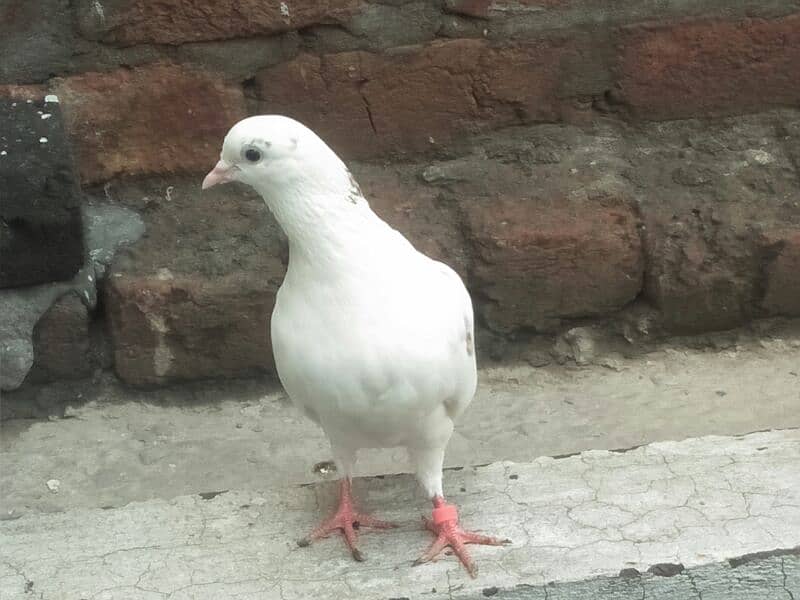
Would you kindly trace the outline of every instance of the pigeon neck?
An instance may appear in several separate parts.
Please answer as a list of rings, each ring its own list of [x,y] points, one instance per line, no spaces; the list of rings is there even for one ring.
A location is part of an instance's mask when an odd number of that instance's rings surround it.
[[[323,268],[330,268],[343,261],[357,260],[372,232],[382,224],[379,218],[373,213],[352,176],[345,171],[344,176],[339,178],[311,179],[288,186],[278,193],[274,191],[262,194],[276,219],[289,239],[290,251],[290,263],[304,262]]]

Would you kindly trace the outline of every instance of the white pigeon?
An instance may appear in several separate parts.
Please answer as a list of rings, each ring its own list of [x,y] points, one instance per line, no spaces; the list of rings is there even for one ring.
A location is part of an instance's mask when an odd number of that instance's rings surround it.
[[[385,528],[393,526],[356,511],[351,497],[351,480],[358,448],[406,447],[420,483],[435,507],[428,527],[437,538],[416,563],[428,562],[449,545],[473,577],[477,568],[464,547],[465,542],[495,545],[509,542],[461,530],[455,507],[444,500],[442,485],[443,457],[457,418],[471,402],[477,383],[472,303],[460,277],[451,268],[418,252],[411,243],[374,213],[345,164],[314,132],[295,120],[277,114],[246,118],[231,128],[224,141],[220,160],[204,179],[202,189],[234,180],[253,187],[263,198],[289,239],[289,261],[286,276],[278,292],[271,322],[271,338],[278,375],[292,402],[322,427],[329,440],[341,479],[339,509],[301,544],[341,530],[355,560],[364,560],[356,546],[355,525]]]

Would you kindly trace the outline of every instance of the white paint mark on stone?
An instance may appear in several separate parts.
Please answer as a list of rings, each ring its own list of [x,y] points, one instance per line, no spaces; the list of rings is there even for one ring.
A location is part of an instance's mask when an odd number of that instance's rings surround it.
[[[165,376],[168,372],[175,357],[166,343],[165,334],[169,332],[169,328],[164,317],[150,313],[149,312],[146,316],[151,329],[156,334],[157,344],[154,353],[153,361],[154,365],[154,370],[157,376]]]
[[[56,479],[51,479],[46,482],[46,484],[47,488],[53,493],[57,493],[59,490],[60,484],[60,480]]]
[[[0,151],[0,156],[5,156],[7,155],[7,151],[3,150],[4,151]]]
[[[95,0],[93,3],[94,10],[98,17],[101,23],[105,23],[105,18],[104,9],[101,3],[97,0]]]
[[[57,95],[49,94],[51,95],[46,95],[44,99],[45,103],[59,103],[59,99]]]
[[[45,113],[41,115],[41,119],[44,120],[46,120],[52,117],[52,114],[48,113]]]
[[[774,156],[763,150],[755,149],[751,149],[746,151],[746,155],[749,161],[754,162],[761,165],[766,165],[774,162],[775,160]]]
[[[41,137],[39,140],[39,142],[43,144],[48,143],[48,138],[44,137]]]

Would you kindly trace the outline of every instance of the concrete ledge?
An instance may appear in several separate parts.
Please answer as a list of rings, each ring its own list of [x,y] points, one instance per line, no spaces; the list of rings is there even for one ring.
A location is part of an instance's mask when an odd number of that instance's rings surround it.
[[[409,476],[377,477],[357,481],[356,490],[365,508],[402,525],[392,533],[366,533],[360,541],[368,562],[354,564],[338,539],[328,539],[303,550],[294,544],[334,501],[330,483],[257,491],[231,491],[133,503],[118,509],[94,509],[25,517],[0,523],[0,597],[24,599],[29,591],[39,598],[282,598],[479,598],[494,595],[503,598],[607,597],[612,598],[643,597],[649,589],[669,597],[728,598],[724,585],[738,586],[740,597],[791,598],[787,591],[800,585],[797,555],[779,553],[708,567],[735,557],[800,546],[800,478],[796,477],[800,453],[800,429],[730,437],[709,437],[653,444],[625,452],[591,451],[560,459],[539,458],[529,463],[505,463],[446,471],[445,489],[459,505],[465,526],[512,538],[512,547],[473,549],[482,571],[478,579],[471,581],[452,558],[414,569],[409,564],[430,541],[418,518],[429,510]],[[676,564],[691,570],[668,583],[635,575],[651,569],[666,574],[680,571]],[[587,580],[618,575],[622,571],[638,579]],[[740,573],[755,572],[743,585]]]
[[[597,578],[579,582],[552,582],[544,586],[518,586],[511,590],[484,588],[480,594],[452,597],[463,598],[482,598],[491,597],[495,600],[565,600],[569,599],[622,600],[662,599],[675,600],[739,600],[768,599],[783,600],[796,598],[800,590],[800,548],[779,550],[770,555],[748,555],[739,559],[682,570],[678,573],[665,574],[624,572],[614,578]]]

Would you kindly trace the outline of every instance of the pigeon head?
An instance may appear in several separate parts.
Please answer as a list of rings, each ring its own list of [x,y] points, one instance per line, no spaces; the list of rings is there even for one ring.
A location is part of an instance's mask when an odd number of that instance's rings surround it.
[[[247,118],[234,125],[225,137],[219,161],[203,180],[202,188],[207,189],[215,185],[236,181],[249,185],[265,196],[279,194],[281,190],[314,185],[327,182],[333,184],[339,183],[347,173],[346,167],[336,155],[314,132],[294,119],[279,115],[262,115]]]
[[[363,235],[370,222],[379,219],[372,213],[357,184],[345,165],[339,158],[314,132],[295,120],[280,115],[266,115],[247,118],[234,125],[225,137],[220,159],[201,184],[203,189],[227,182],[237,181],[252,187],[263,199],[295,247],[321,253],[320,244],[325,245],[336,239],[342,244],[349,244],[347,240]]]

